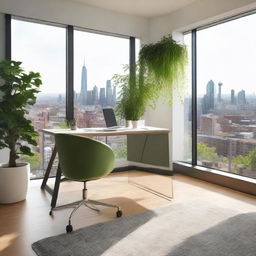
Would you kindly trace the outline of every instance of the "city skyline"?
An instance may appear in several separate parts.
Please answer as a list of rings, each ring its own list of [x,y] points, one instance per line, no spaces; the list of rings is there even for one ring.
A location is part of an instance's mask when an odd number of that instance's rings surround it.
[[[254,67],[256,66],[256,51],[255,47],[256,43],[256,34],[252,32],[256,24],[256,15],[249,15],[247,16],[204,29],[197,31],[197,92],[199,97],[203,97],[205,93],[205,84],[210,80],[217,82],[221,81],[225,86],[222,90],[223,95],[230,95],[230,88],[234,88],[237,92],[243,89],[246,91],[247,95],[255,95],[256,91],[256,79]],[[184,35],[184,42],[188,46],[189,56],[191,52],[191,33]],[[187,69],[189,83],[191,79],[191,66]],[[244,45],[243,50],[239,50]]]
[[[95,84],[92,90],[88,90],[88,86],[87,77],[88,72],[84,62],[82,67],[81,74],[81,81],[80,92],[78,93],[74,91],[75,104],[79,104],[83,106],[92,105],[101,105],[102,107],[109,106],[114,106],[116,102],[116,87],[112,87],[111,80],[106,80],[106,86],[104,87],[99,87]],[[100,90],[100,95],[99,93]]]

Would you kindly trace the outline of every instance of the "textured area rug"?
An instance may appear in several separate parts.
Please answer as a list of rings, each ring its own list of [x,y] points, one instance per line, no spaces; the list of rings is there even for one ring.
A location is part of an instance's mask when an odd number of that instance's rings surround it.
[[[198,202],[194,201],[181,204],[172,203],[166,206],[134,215],[118,219],[108,222],[97,224],[77,230],[70,234],[64,234],[44,239],[34,243],[32,247],[39,256],[130,256],[230,256],[256,256],[256,212],[241,214],[237,211],[217,207],[207,202]]]

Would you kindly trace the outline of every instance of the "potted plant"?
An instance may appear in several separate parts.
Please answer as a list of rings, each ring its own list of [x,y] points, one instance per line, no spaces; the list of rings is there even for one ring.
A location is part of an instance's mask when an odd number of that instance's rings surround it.
[[[36,100],[36,95],[39,91],[39,87],[42,83],[40,78],[40,74],[33,72],[25,73],[21,66],[21,62],[6,60],[0,61],[0,149],[9,148],[9,162],[7,163],[0,164],[0,203],[13,203],[26,199],[30,169],[29,163],[21,163],[17,162],[20,155],[24,155],[33,156],[29,145],[37,146],[37,142],[36,138],[38,135],[33,126],[31,121],[26,118],[27,112],[27,106],[35,104]]]
[[[147,44],[142,47],[139,53],[139,60],[136,68],[134,74],[115,75],[113,79],[115,85],[120,87],[121,91],[118,98],[117,111],[119,115],[127,120],[139,120],[143,115],[147,106],[155,106],[155,102],[160,96],[164,96],[168,99],[169,103],[172,103],[173,92],[177,91],[180,96],[184,95],[184,89],[186,88],[182,82],[185,74],[185,69],[187,61],[187,51],[185,46],[179,44],[169,36],[164,37],[158,42],[154,44]],[[125,71],[129,70],[126,66]]]
[[[138,73],[133,77],[129,74],[127,74],[128,66],[125,69],[125,74],[120,75],[116,73],[113,78],[113,81],[115,85],[120,87],[120,92],[118,98],[118,102],[116,108],[117,115],[121,118],[126,120],[127,125],[126,126],[130,127],[131,125],[135,128],[137,128],[138,122],[144,113],[149,100],[153,99],[154,93],[153,91],[154,87],[150,86],[148,78],[144,78],[148,81],[140,85]]]

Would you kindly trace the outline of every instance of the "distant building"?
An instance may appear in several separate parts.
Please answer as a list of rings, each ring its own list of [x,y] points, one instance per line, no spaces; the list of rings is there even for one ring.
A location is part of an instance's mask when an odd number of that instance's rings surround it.
[[[221,88],[223,84],[224,83],[220,82],[218,84],[218,102],[220,103],[222,101],[221,96]]]
[[[205,135],[216,135],[220,130],[220,126],[217,122],[218,118],[219,117],[211,114],[207,114],[209,115],[202,115],[200,119],[200,128],[201,132]]]
[[[205,114],[209,113],[209,111],[214,109],[214,89],[215,85],[213,81],[211,79],[207,84],[206,89],[206,93],[203,98],[202,101],[202,113]]]
[[[235,99],[235,91],[233,88],[231,91],[231,104],[236,104]]]
[[[106,99],[105,88],[100,88],[100,91],[99,102],[101,106],[106,106]]]
[[[98,103],[99,98],[98,93],[98,87],[96,86],[94,86],[92,93],[92,97],[93,105],[97,105]]]
[[[211,79],[207,84],[207,97],[209,101],[209,107],[210,109],[214,109],[214,89],[215,85],[213,81]]]
[[[94,105],[93,100],[93,91],[92,90],[88,90],[87,93],[87,104],[85,105]]]
[[[107,80],[106,83],[106,104],[109,106],[113,105],[112,104],[112,91],[111,80]]]
[[[79,98],[80,104],[85,106],[87,103],[87,70],[85,66],[85,64],[83,64],[82,70],[81,85],[80,96]]]
[[[245,92],[246,91],[242,90],[238,92],[237,99],[237,104],[240,105],[245,105],[246,103]]]

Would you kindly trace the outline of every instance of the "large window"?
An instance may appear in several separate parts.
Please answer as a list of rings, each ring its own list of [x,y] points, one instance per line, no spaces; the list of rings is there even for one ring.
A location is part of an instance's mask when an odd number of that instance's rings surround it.
[[[184,111],[184,147],[183,160],[190,163],[192,162],[192,125],[192,119],[191,108],[192,104],[191,97],[191,49],[191,33],[187,33],[189,34],[184,35],[184,44],[185,44],[187,48],[188,58],[188,63],[186,71],[186,83],[188,88],[187,89],[185,96],[183,105]]]
[[[40,72],[43,84],[40,89],[41,92],[38,95],[36,104],[28,109],[28,118],[31,119],[36,130],[47,128],[58,128],[63,126],[66,113],[65,104],[66,82],[65,84],[66,68],[66,43],[65,45],[66,32],[65,28],[42,24],[29,22],[15,19],[12,19],[12,59],[18,61],[22,61],[22,67],[27,71]],[[25,160],[30,162],[31,166],[31,178],[37,178],[42,176],[51,155],[54,143],[52,136],[44,136],[40,133],[38,144],[38,147],[34,147],[33,150],[35,153],[33,157],[25,157]],[[56,162],[54,166],[56,169]]]
[[[130,56],[136,57],[134,52],[130,51],[130,42],[134,40],[133,38],[112,36],[76,30],[72,27],[44,24],[34,21],[12,18],[11,21],[11,41],[12,59],[18,61],[22,61],[22,67],[27,71],[40,72],[43,84],[40,89],[35,106],[28,107],[28,117],[33,123],[37,131],[46,128],[67,128],[66,118],[74,115],[78,127],[104,127],[105,123],[102,112],[102,107],[108,107],[115,108],[116,103],[118,96],[118,88],[114,87],[112,80],[113,75],[123,73],[123,66],[129,64]],[[35,154],[33,157],[23,157],[31,163],[31,178],[39,178],[43,176],[53,150],[54,144],[54,138],[49,135],[44,135],[40,134],[37,147],[32,147]],[[107,142],[114,149],[117,159],[126,158],[126,136],[110,137]],[[74,35],[73,48],[69,48],[70,44],[66,44],[67,38],[73,40],[71,35],[74,31]],[[66,58],[66,52],[71,56],[74,51],[74,67],[70,58]],[[134,46],[139,47],[140,41],[136,38]],[[70,80],[66,81],[67,73],[69,78],[73,75],[74,81]],[[74,97],[74,102],[70,101],[71,93]],[[57,166],[57,160],[54,164],[55,170]]]
[[[196,129],[191,139],[195,141],[193,150],[197,153],[193,160],[199,165],[206,167],[217,169],[249,177],[256,178],[256,96],[255,91],[256,77],[255,73],[256,59],[256,33],[253,31],[256,26],[256,14],[252,14],[247,16],[242,17],[206,28],[192,31],[192,45],[194,45],[194,55],[192,55],[192,62],[195,66],[192,75],[197,95],[194,102],[197,102],[197,108],[192,104],[192,109],[198,109],[193,118]]]
[[[129,39],[87,32],[83,31],[75,30],[74,35],[74,93],[75,117],[78,127],[106,127],[103,115],[102,108],[115,108],[119,88],[116,88],[113,84],[112,77],[116,74],[122,74],[124,66],[129,64]],[[113,148],[117,158],[126,158],[126,136],[108,137],[108,144]],[[97,139],[101,139],[105,140],[105,138],[100,137]]]

